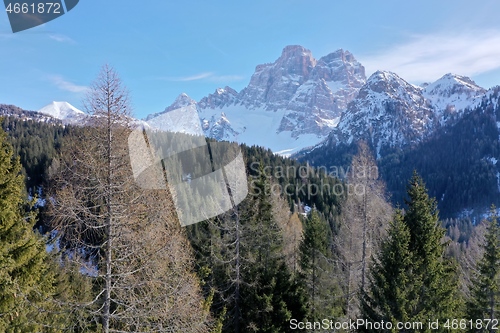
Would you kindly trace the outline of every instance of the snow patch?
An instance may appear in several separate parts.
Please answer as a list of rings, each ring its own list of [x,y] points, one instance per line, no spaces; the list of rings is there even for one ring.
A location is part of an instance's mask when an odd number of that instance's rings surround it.
[[[496,165],[498,161],[495,157],[488,157],[487,160],[489,161],[494,165]]]
[[[500,193],[500,172],[497,172],[496,176],[497,178],[497,184],[498,190]]]
[[[278,131],[283,117],[288,111],[284,110],[271,111],[260,108],[248,109],[242,105],[223,106],[222,110],[205,109],[199,110],[199,118],[204,119],[203,124],[204,129],[207,128],[210,119],[216,119],[223,118],[230,124],[234,134],[222,139],[252,145],[262,146],[270,149],[276,153],[288,156],[304,148],[313,146],[325,138],[316,134],[302,134],[295,138],[291,136],[291,131]],[[336,125],[335,119],[328,124]],[[205,136],[211,136],[206,131]]]

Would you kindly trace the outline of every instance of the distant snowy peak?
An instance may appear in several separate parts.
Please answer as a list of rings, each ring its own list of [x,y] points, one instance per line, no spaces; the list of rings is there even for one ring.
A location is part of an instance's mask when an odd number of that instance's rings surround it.
[[[467,77],[449,73],[445,75],[436,81],[426,86],[423,92],[424,97],[431,101],[437,111],[444,114],[444,116],[458,112],[467,108],[471,108],[475,106],[480,102],[482,97],[486,93],[485,89],[477,85],[474,81]]]
[[[161,115],[165,113],[187,107],[191,105],[195,105],[198,103],[190,97],[185,93],[181,93],[170,106],[166,107],[164,111],[148,115],[145,120],[148,122],[148,121]]]
[[[201,124],[198,112],[197,103],[185,94],[181,94],[174,103],[163,112],[148,116],[146,122],[146,127],[147,127],[153,130],[159,130],[167,132],[175,132],[196,135],[203,135],[202,124]],[[174,104],[179,107],[174,108]]]
[[[166,112],[170,111],[189,106],[190,105],[196,104],[196,101],[194,100],[185,93],[181,93],[176,99],[170,106],[165,109],[165,113]]]
[[[470,78],[452,74],[447,74],[435,82],[420,87],[409,83],[394,73],[386,71],[377,71],[371,75],[343,114],[337,127],[333,129],[328,138],[316,146],[328,145],[349,144],[362,139],[371,143],[376,150],[378,157],[383,147],[400,147],[419,142],[430,135],[453,119],[457,120],[466,108],[472,109],[480,103],[485,100],[486,90],[474,83]]]
[[[208,108],[214,109],[223,107],[229,105],[231,105],[238,102],[238,92],[230,87],[226,86],[225,88],[217,88],[213,94],[209,94],[208,96],[201,99],[199,103],[199,107],[203,109]]]
[[[439,94],[444,96],[449,97],[455,94],[462,93],[468,93],[483,94],[487,91],[485,89],[479,86],[471,79],[469,77],[448,73],[436,81],[430,84],[425,87],[425,93],[431,95],[435,95]]]
[[[377,150],[377,155],[383,147],[389,147],[400,146],[419,141],[432,130],[435,124],[434,114],[431,104],[423,97],[421,89],[407,82],[395,73],[384,71],[378,71],[370,76],[366,83],[360,90],[358,95],[349,105],[342,117],[337,127],[333,130],[328,139],[329,144],[350,143],[363,139],[369,141]]]
[[[67,102],[58,102],[54,101],[37,111],[43,114],[48,115],[60,120],[65,124],[78,124],[86,117],[85,113],[76,108]]]

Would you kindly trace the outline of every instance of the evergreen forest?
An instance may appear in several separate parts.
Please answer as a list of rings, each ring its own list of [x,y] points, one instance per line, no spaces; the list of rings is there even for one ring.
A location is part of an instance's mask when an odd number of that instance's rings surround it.
[[[495,173],[477,157],[476,150],[499,155],[498,130],[488,119],[499,119],[499,109],[485,108],[471,112],[444,135],[406,151],[389,152],[377,162],[369,145],[361,141],[351,148],[317,157],[313,165],[273,154],[270,150],[254,146],[239,145],[246,169],[248,196],[225,213],[185,227],[179,221],[174,201],[187,193],[138,186],[130,161],[128,140],[132,131],[130,97],[114,68],[105,65],[92,85],[86,102],[89,118],[86,126],[64,126],[57,122],[40,121],[24,111],[1,105],[11,115],[1,118],[0,143],[0,332],[211,332],[215,333],[344,332],[493,332],[499,328],[500,302],[500,228],[494,193]],[[461,206],[491,205],[490,213],[479,220],[456,217]],[[335,156],[345,168],[333,170],[321,167],[323,160]],[[201,195],[193,198],[201,208],[208,203]],[[455,163],[456,155],[466,155],[462,165]],[[193,167],[191,175],[203,173]],[[465,167],[473,177],[465,177]],[[429,157],[417,161],[416,156]]]

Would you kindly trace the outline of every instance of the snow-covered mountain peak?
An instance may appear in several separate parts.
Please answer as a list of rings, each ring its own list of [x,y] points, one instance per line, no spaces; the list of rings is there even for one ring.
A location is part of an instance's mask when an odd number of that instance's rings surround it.
[[[196,101],[194,100],[185,93],[181,93],[171,105],[165,109],[165,111],[169,111],[174,110],[188,106],[194,104],[196,104]]]
[[[171,112],[172,111],[181,109],[185,109],[190,106],[194,106],[196,109],[197,102],[190,97],[185,93],[181,93],[170,106],[166,107],[164,111],[148,115],[145,120],[149,121],[165,113]]]
[[[247,87],[238,92],[229,87],[219,88],[199,101],[196,105],[205,135],[221,140],[228,140],[263,145],[274,150],[288,153],[315,144],[325,137],[338,123],[341,115],[366,81],[365,70],[349,51],[340,49],[316,60],[310,50],[298,45],[285,46],[280,56],[273,62],[257,65]],[[188,105],[195,105],[193,101],[186,96],[181,95],[166,111]],[[159,113],[146,118],[151,119],[160,115]]]
[[[396,74],[388,71],[377,71],[370,76],[358,95],[349,105],[338,125],[332,132],[329,138],[329,142],[334,145],[342,143],[351,143],[361,139],[366,140],[375,147],[378,155],[383,147],[389,147],[400,146],[419,141],[434,128],[435,120],[432,108],[422,95],[421,89],[407,82]]]
[[[479,86],[471,79],[469,77],[448,73],[436,81],[432,83],[425,87],[425,93],[429,95],[440,95],[445,97],[449,97],[454,94],[466,93],[469,94],[483,94],[487,91],[485,89]]]
[[[481,101],[481,97],[486,93],[485,89],[479,86],[472,80],[468,77],[449,73],[424,88],[423,94],[427,99],[431,101],[438,113],[451,114],[462,111],[466,108],[470,108],[475,106]]]
[[[201,109],[209,108],[212,109],[221,108],[225,106],[233,104],[238,101],[238,92],[231,88],[227,86],[223,88],[217,88],[215,92],[201,99],[198,104]]]
[[[385,146],[393,147],[418,142],[449,120],[444,109],[451,110],[470,106],[471,101],[485,94],[484,90],[467,77],[448,74],[432,84],[417,86],[409,83],[395,73],[387,71],[376,71],[367,80],[364,68],[348,50],[340,49],[316,60],[308,49],[297,45],[285,46],[280,56],[274,62],[257,65],[247,87],[238,92],[229,87],[219,88],[196,103],[183,93],[166,111],[191,105],[196,107],[204,135],[220,139],[263,145],[275,151],[290,152],[318,142],[329,136],[329,141],[349,143],[362,138],[371,142],[379,150]]]
[[[75,124],[81,121],[85,117],[85,113],[73,106],[67,102],[62,102],[54,101],[37,111],[40,113],[51,116],[62,121],[65,124]]]
[[[370,143],[376,150],[378,157],[383,147],[399,147],[420,142],[441,127],[459,116],[467,108],[471,108],[479,104],[487,92],[468,77],[452,74],[447,74],[435,82],[421,86],[417,86],[409,83],[395,73],[387,71],[377,71],[368,78],[365,84],[343,114],[338,126],[333,129],[327,140],[319,145],[329,145],[348,144],[363,139]]]
[[[368,102],[379,103],[384,100],[399,100],[405,104],[414,103],[421,105],[426,104],[422,95],[422,89],[409,83],[393,72],[385,71],[376,71],[367,80],[365,85],[361,88],[357,97],[357,101],[363,101]]]

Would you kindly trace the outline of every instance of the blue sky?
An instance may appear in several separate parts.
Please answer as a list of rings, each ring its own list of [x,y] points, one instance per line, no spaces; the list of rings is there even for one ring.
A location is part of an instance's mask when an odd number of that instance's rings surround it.
[[[340,48],[349,50],[366,68],[368,75],[379,69],[393,71],[412,83],[432,81],[449,72],[470,76],[485,89],[500,84],[500,1],[485,0],[475,4],[468,0],[436,0],[404,1],[399,0],[361,1],[314,0],[192,1],[150,0],[144,1],[104,0],[81,0],[74,9],[60,18],[38,27],[15,34],[11,32],[6,12],[0,14],[0,103],[13,104],[29,110],[37,110],[54,100],[67,101],[80,109],[87,88],[105,62],[117,70],[131,93],[135,114],[139,118],[162,110],[183,92],[198,100],[220,87],[229,86],[239,91],[247,85],[256,65],[275,61],[285,45],[298,44],[310,49],[317,59]]]

